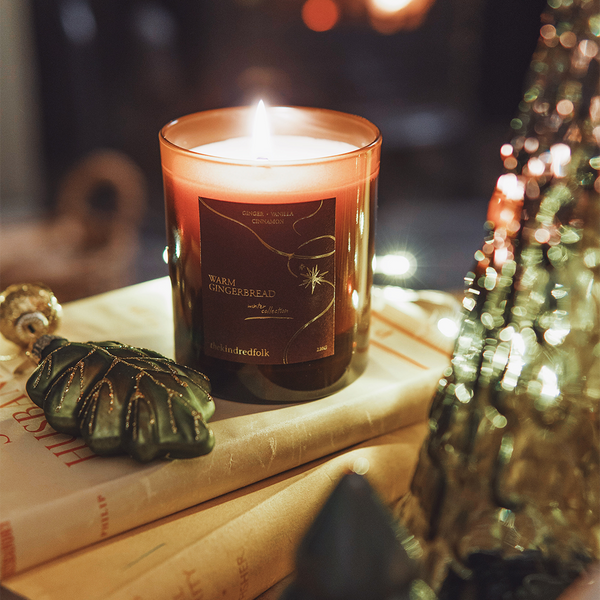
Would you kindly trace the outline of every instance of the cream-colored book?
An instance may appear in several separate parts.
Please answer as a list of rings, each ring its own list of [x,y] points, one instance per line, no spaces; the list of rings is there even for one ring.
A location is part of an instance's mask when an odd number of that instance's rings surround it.
[[[208,600],[252,600],[292,572],[298,544],[344,473],[354,470],[365,475],[384,503],[391,504],[406,492],[426,430],[425,422],[399,430],[244,488],[44,564],[2,582],[6,587],[32,600],[161,600],[165,599]]]
[[[23,358],[0,362],[0,557],[3,580],[41,563],[239,489],[368,440],[425,420],[436,384],[449,359],[452,342],[440,335],[435,323],[449,308],[434,301],[427,310],[412,302],[388,302],[376,295],[372,323],[369,368],[356,382],[332,396],[308,403],[289,405],[247,405],[216,399],[216,412],[211,424],[217,442],[211,454],[194,459],[156,462],[143,466],[126,457],[97,458],[81,440],[50,430],[41,411],[27,397],[24,390],[28,373],[14,375],[13,371]],[[155,350],[173,357],[173,331],[169,281],[165,278],[64,305],[63,322],[57,333],[73,341],[114,340]],[[11,349],[2,345],[0,353],[7,354]]]

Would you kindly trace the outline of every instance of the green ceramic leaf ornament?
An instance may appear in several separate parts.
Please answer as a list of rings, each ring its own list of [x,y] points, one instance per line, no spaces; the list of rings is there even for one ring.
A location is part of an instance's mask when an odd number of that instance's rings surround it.
[[[43,409],[50,425],[57,431],[73,435],[81,435],[92,451],[100,455],[127,454],[144,463],[157,458],[190,458],[210,453],[214,444],[214,435],[207,425],[215,410],[208,379],[200,373],[177,363],[155,352],[111,341],[78,343],[52,336],[43,336],[36,344],[33,351],[40,359],[39,365],[27,381],[26,389],[32,401]]]

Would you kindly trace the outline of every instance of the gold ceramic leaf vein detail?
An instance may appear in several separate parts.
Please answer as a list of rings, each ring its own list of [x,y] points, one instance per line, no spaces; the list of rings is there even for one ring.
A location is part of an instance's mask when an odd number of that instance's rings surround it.
[[[66,383],[62,392],[60,401],[55,410],[58,411],[62,405],[66,396],[70,389],[76,374],[79,374],[79,398],[81,398],[83,393],[84,370],[84,366],[83,362],[79,362],[76,366],[71,369]]]
[[[181,393],[170,389],[146,371],[141,371],[136,377],[136,383],[135,390],[128,404],[126,414],[126,429],[132,429],[132,435],[133,439],[137,439],[139,413],[139,400],[143,400],[147,407],[151,409],[152,405],[140,388],[141,380],[145,377],[149,378],[154,384],[164,389],[167,393],[167,405],[171,429],[174,434],[178,431],[173,409],[173,399],[176,398],[188,408],[193,419],[194,427],[195,439],[199,441],[201,432],[200,424],[206,424],[202,413],[193,408],[187,400]],[[187,387],[187,383],[179,378],[173,373],[174,376],[183,387]],[[150,424],[154,425],[156,421],[155,415],[150,418]],[[171,365],[167,364],[163,365],[171,370]],[[165,372],[159,369],[155,369],[155,372]]]
[[[188,387],[188,383],[181,378],[169,360],[163,357],[149,357],[143,354],[142,350],[122,344],[111,347],[111,349],[124,349],[137,352],[139,356],[133,356],[126,359],[114,356],[103,347],[90,343],[92,349],[74,365],[67,369],[68,376],[59,401],[54,410],[58,412],[62,407],[77,373],[79,374],[79,394],[75,402],[80,403],[84,395],[84,380],[86,361],[93,354],[98,353],[110,356],[112,361],[103,377],[96,383],[85,399],[81,409],[82,418],[86,418],[91,414],[88,424],[89,432],[93,431],[101,392],[104,387],[108,387],[108,412],[112,412],[114,405],[114,387],[108,375],[117,365],[123,363],[139,371],[136,376],[134,391],[128,403],[126,414],[126,429],[132,428],[134,440],[137,436],[139,408],[139,400],[143,400],[148,408],[152,408],[151,404],[139,387],[144,376],[148,378],[156,385],[166,391],[170,425],[173,433],[177,433],[177,426],[173,410],[173,398],[177,398],[189,409],[194,422],[195,438],[200,439],[200,424],[206,424],[201,412],[194,409],[181,393],[171,389],[156,378],[151,373],[169,373],[178,385],[184,388]],[[53,354],[72,343],[68,343],[52,351],[42,361],[42,366],[34,383],[34,387],[38,386],[44,373],[48,378],[51,374]],[[47,391],[46,398],[59,382],[58,378]],[[154,414],[150,420],[150,424],[154,424],[156,420]],[[135,364],[136,361],[143,364]]]
[[[109,404],[108,413],[112,412],[114,405],[114,389],[111,381],[105,377],[96,383],[93,389],[83,402],[80,414],[83,419],[87,419],[87,417],[91,412],[91,417],[88,422],[88,430],[91,435],[92,434],[95,421],[95,417],[97,413],[97,406],[99,402],[101,393],[104,386],[108,387]]]
[[[58,412],[62,407],[67,394],[69,391],[75,375],[77,371],[79,371],[80,379],[79,385],[80,389],[79,395],[76,401],[77,403],[81,399],[83,392],[83,384],[85,364],[85,360],[95,352],[92,349],[85,357],[81,359],[73,366],[66,370],[69,375],[67,381],[62,391],[60,399],[54,411]],[[50,377],[52,368],[52,355],[59,350],[56,349],[47,356],[43,361],[45,364],[34,384],[36,388],[40,381],[42,373],[46,370],[47,374],[47,377]],[[57,378],[51,386],[46,395],[47,398],[58,383],[62,381],[62,378]]]

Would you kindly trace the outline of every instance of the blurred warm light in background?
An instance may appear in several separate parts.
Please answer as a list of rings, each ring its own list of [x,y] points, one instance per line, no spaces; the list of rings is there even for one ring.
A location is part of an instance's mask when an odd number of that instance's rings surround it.
[[[498,189],[494,215],[510,235],[519,209],[524,182],[528,199],[540,196],[538,180],[568,169],[561,151],[539,153],[537,137],[506,139],[506,121],[514,116],[514,104],[507,90],[516,88],[515,100],[522,98],[520,68],[525,69],[531,53],[516,51],[529,37],[524,29],[500,49],[505,17],[513,24],[532,21],[531,32],[539,33],[539,14],[520,1],[500,2],[477,0],[224,0],[213,2],[48,0],[44,2],[5,2],[0,24],[2,44],[12,49],[3,53],[1,129],[2,153],[2,214],[9,205],[12,219],[37,221],[55,211],[61,182],[82,156],[97,147],[116,148],[130,156],[143,171],[148,183],[147,211],[140,230],[143,246],[135,265],[136,282],[166,275],[165,262],[159,259],[164,248],[164,204],[155,131],[173,117],[215,107],[254,104],[261,95],[275,105],[321,106],[365,116],[377,124],[385,135],[384,156],[388,166],[380,183],[377,253],[382,257],[406,250],[417,256],[416,261],[398,255],[380,261],[376,284],[457,290],[480,242],[480,224],[485,220],[490,192],[503,166],[513,167],[522,148],[531,153],[520,184],[513,178],[507,197]],[[568,31],[548,25],[542,30],[550,43],[572,48],[582,65],[598,53],[598,43],[578,43]],[[103,185],[91,198],[95,205],[112,206],[115,191]],[[574,99],[567,95],[556,107],[558,117],[572,119]],[[493,247],[484,258],[493,266],[494,255],[510,257],[510,248]],[[591,111],[600,114],[600,100],[591,101]],[[551,110],[542,101],[531,110]],[[0,243],[9,240],[0,229]],[[22,241],[16,254],[22,262]],[[600,140],[599,126],[592,133]],[[600,177],[594,184],[600,192]]]
[[[410,30],[418,28],[423,22],[430,8],[433,4],[435,0],[365,0],[367,4],[367,10],[372,27],[379,32],[385,34],[391,34],[403,29]]]
[[[508,174],[504,174],[499,177],[497,183],[497,187],[505,196],[508,200],[522,200],[524,197],[524,184],[522,180],[518,178],[515,174],[510,173]]]
[[[545,171],[546,167],[545,163],[537,157],[533,157],[529,159],[527,164],[527,168],[529,172],[532,176],[539,177],[543,175]]]
[[[306,0],[302,6],[301,13],[304,24],[311,30],[317,32],[323,32],[331,30],[342,21],[344,17],[362,20],[366,17],[373,28],[380,33],[387,34],[394,33],[402,29],[414,29],[420,26],[434,0]]]
[[[385,12],[393,13],[398,11],[404,8],[414,0],[371,0],[373,6]]]
[[[566,173],[564,167],[571,161],[571,151],[568,145],[561,143],[553,145],[550,149],[551,161],[551,169],[555,177],[564,177]]]
[[[339,10],[337,4],[332,0],[307,0],[302,7],[302,18],[306,26],[313,31],[320,32],[326,31],[332,29],[338,21],[339,15]]]

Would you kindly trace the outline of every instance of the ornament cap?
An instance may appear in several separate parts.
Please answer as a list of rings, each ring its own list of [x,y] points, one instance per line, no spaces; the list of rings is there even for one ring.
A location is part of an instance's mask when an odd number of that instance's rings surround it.
[[[0,333],[7,339],[25,349],[29,348],[40,337],[53,333],[59,325],[62,308],[51,289],[45,285],[40,283],[13,284],[0,293]]]

